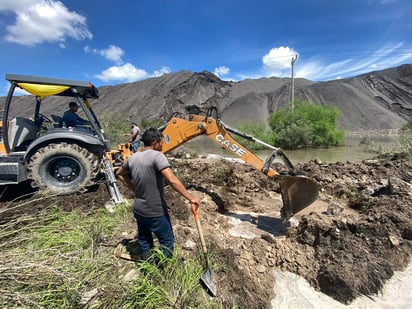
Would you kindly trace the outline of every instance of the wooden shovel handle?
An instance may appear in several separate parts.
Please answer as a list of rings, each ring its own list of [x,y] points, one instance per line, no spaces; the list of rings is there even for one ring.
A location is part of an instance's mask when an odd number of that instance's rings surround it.
[[[190,204],[191,210],[192,214],[193,213],[195,220],[198,220],[198,207],[196,207],[194,203],[192,203]]]
[[[192,213],[193,213],[196,225],[200,237],[202,248],[204,253],[207,254],[207,248],[206,243],[204,238],[202,229],[199,218],[198,212],[196,208],[195,208],[192,203],[191,207]]]

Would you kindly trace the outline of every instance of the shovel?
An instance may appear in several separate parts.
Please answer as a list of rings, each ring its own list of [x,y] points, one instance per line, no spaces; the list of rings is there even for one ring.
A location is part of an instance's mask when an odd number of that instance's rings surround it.
[[[200,237],[201,243],[205,258],[206,263],[205,268],[206,266],[206,270],[202,275],[200,279],[201,281],[208,290],[212,296],[216,296],[216,286],[213,281],[212,279],[213,273],[211,269],[209,264],[208,253],[207,247],[205,242],[201,226],[199,219],[198,212],[195,208],[192,207],[192,210],[196,224],[197,229]]]

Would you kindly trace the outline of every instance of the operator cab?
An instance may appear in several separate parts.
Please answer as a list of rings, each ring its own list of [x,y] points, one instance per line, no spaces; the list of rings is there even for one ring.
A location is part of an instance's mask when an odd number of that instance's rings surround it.
[[[0,122],[0,155],[5,155],[15,153],[25,152],[33,142],[43,135],[52,133],[64,135],[68,132],[76,132],[80,134],[87,134],[94,135],[103,140],[105,139],[97,119],[94,114],[88,101],[89,98],[98,98],[98,91],[91,83],[40,77],[11,74],[7,74],[6,79],[11,83],[9,92],[5,102]],[[76,101],[79,107],[79,112],[83,118],[88,120],[90,124],[79,128],[63,128],[62,117],[64,111],[68,109],[68,102]]]

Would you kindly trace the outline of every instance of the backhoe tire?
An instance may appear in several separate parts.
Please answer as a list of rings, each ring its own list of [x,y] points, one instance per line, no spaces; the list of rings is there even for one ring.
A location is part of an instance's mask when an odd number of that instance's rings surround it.
[[[95,180],[99,173],[100,160],[97,156],[86,149],[76,144],[60,143],[58,144],[51,144],[39,149],[30,158],[28,164],[28,178],[32,180],[32,186],[42,189],[46,189],[57,194],[66,194],[85,191],[87,187],[93,185]]]

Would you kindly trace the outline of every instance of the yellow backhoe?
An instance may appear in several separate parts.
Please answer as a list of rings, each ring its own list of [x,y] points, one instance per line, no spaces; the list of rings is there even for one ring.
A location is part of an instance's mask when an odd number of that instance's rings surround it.
[[[198,136],[204,135],[220,146],[227,150],[231,154],[236,156],[274,180],[279,185],[279,189],[283,202],[283,206],[281,212],[282,219],[286,221],[296,213],[308,206],[316,200],[318,196],[318,185],[311,179],[298,173],[291,162],[282,150],[266,143],[242,132],[226,124],[218,118],[216,107],[213,107],[208,109],[204,115],[198,114],[194,114],[184,115],[180,113],[176,113],[172,115],[165,125],[159,128],[163,135],[163,144],[162,153],[167,153]],[[111,160],[115,169],[124,162],[134,153],[130,144],[122,144],[110,153]],[[245,139],[262,145],[266,148],[271,150],[270,154],[264,161],[260,158],[234,139],[233,135],[239,136]],[[271,167],[272,164],[275,159],[279,159],[285,166],[286,170],[282,172],[278,171]]]

